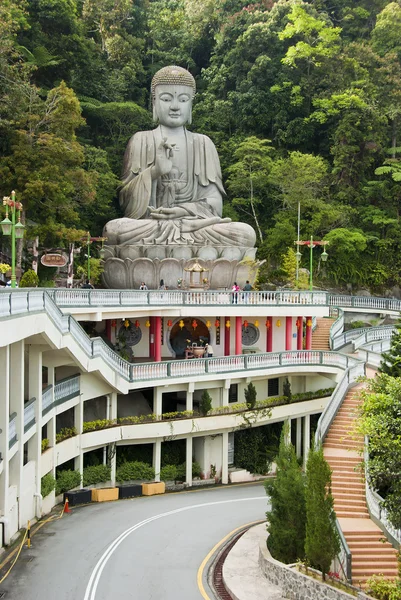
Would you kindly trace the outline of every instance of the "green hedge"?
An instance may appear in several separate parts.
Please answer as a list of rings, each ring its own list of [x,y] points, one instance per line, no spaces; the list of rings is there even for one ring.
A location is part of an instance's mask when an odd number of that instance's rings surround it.
[[[153,481],[155,478],[155,472],[153,468],[147,464],[139,461],[133,462],[126,462],[119,466],[116,472],[116,481],[121,482],[135,480],[140,480]]]
[[[109,481],[111,477],[111,470],[110,466],[101,464],[99,465],[86,467],[83,471],[83,486],[92,485]]]
[[[64,492],[68,491],[81,485],[81,476],[79,472],[80,471],[67,470],[58,472],[56,482],[56,496]]]
[[[77,430],[74,426],[69,428],[62,428],[56,435],[56,443],[58,443],[64,440],[77,435]]]
[[[48,473],[41,478],[41,492],[43,499],[47,496],[55,489],[56,485],[56,480],[52,474],[53,473]]]
[[[178,470],[176,465],[167,465],[163,467],[162,466],[160,473],[160,477],[161,481],[176,481],[177,479],[177,472]]]

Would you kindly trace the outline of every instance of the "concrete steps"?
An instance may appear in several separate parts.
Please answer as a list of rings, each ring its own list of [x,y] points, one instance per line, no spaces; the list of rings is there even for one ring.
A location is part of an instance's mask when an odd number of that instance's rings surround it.
[[[315,329],[312,334],[312,349],[317,350],[326,350],[330,349],[329,339],[330,329],[335,319],[323,318],[317,318],[317,325]]]
[[[368,579],[374,574],[381,574],[388,578],[393,578],[398,575],[396,551],[386,539],[382,531],[371,521],[366,504],[364,474],[361,470],[361,452],[363,448],[363,436],[352,434],[354,422],[359,407],[358,392],[353,389],[347,395],[330,428],[323,445],[325,457],[332,470],[332,492],[334,499],[334,508],[346,540],[352,554],[352,581],[354,585],[364,587]]]

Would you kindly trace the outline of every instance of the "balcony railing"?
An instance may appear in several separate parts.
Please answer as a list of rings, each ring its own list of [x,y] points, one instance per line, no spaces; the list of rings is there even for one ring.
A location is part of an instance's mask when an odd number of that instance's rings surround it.
[[[16,423],[17,415],[18,414],[14,413],[9,417],[9,448],[11,449],[13,445],[17,442],[17,438]]]
[[[24,406],[24,432],[27,432],[35,423],[35,408],[36,398],[34,397],[28,401]]]
[[[80,375],[74,375],[63,379],[56,383],[54,391],[54,405],[56,406],[61,404],[72,398],[79,396],[80,392]]]

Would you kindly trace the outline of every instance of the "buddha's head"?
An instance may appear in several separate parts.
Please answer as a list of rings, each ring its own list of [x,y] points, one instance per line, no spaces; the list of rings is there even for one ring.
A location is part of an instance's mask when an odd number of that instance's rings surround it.
[[[192,104],[196,89],[195,81],[193,77],[186,69],[176,66],[169,66],[161,69],[155,74],[152,80],[151,87],[154,120],[158,119],[161,124],[167,127],[179,127],[191,122],[192,118]]]

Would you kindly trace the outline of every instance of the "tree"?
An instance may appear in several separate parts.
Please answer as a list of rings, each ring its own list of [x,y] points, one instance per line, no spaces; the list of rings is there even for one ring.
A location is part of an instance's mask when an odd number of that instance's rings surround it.
[[[312,566],[321,570],[323,581],[328,572],[332,561],[340,551],[340,543],[335,522],[334,501],[331,491],[331,470],[323,454],[323,448],[310,449],[306,470],[306,488],[305,492],[306,504],[306,521],[305,554],[306,558]]]
[[[389,519],[396,529],[401,528],[401,481],[400,477],[401,451],[401,378],[382,373],[373,379],[367,380],[366,385],[360,392],[362,400],[362,404],[357,428],[358,432],[368,437],[369,443],[369,456],[367,466],[370,485],[384,497],[383,506],[387,511]]]
[[[254,136],[246,138],[243,142],[242,141],[234,152],[234,157],[236,161],[228,170],[228,174],[227,187],[233,197],[232,201],[234,208],[247,215],[255,225],[261,242],[263,242],[263,234],[260,222],[260,216],[266,208],[266,202],[263,202],[267,196],[268,176],[272,163],[272,159],[270,158],[271,148],[269,140],[262,140]]]
[[[294,447],[286,442],[286,430],[289,426],[285,426],[282,433],[278,455],[276,459],[277,469],[276,478],[265,482],[266,493],[270,496],[271,508],[266,514],[268,522],[267,529],[269,533],[268,546],[274,558],[286,563],[292,563],[304,558],[305,530],[306,517],[305,506],[305,495],[304,480],[301,468],[298,463]]]
[[[34,270],[30,269],[28,269],[22,276],[19,285],[20,288],[25,287],[37,287],[39,283],[39,279],[37,274],[36,274]]]
[[[202,416],[207,416],[208,412],[211,410],[212,406],[212,399],[210,395],[207,390],[204,390],[203,394],[202,392],[201,400],[199,405],[199,409]]]
[[[252,382],[250,382],[244,392],[245,398],[247,404],[250,409],[254,409],[256,405],[257,394],[256,389]]]
[[[283,394],[289,403],[291,403],[292,397],[291,384],[288,378],[286,378],[284,379],[283,388]]]
[[[395,330],[391,338],[390,347],[390,351],[382,353],[382,357],[379,369],[379,372],[395,377],[401,377],[401,317],[395,325]]]

